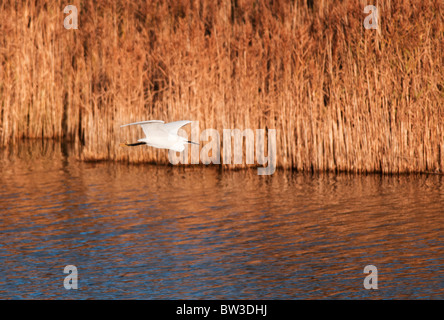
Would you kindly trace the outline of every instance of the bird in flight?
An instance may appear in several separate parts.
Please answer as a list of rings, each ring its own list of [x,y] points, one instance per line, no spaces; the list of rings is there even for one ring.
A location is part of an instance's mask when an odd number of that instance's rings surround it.
[[[140,125],[145,133],[146,138],[138,139],[138,143],[127,144],[129,143],[122,143],[121,146],[131,146],[146,145],[157,148],[175,150],[173,151],[182,152],[185,148],[185,144],[195,144],[199,145],[198,143],[190,141],[186,138],[177,135],[179,128],[192,122],[188,120],[185,120],[167,123],[160,120],[150,120],[148,121],[144,121],[127,124],[120,127],[135,125]]]

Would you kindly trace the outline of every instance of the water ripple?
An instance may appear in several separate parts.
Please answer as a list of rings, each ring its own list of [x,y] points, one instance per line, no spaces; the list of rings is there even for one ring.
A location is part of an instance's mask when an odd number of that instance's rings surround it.
[[[260,177],[249,171],[220,171],[202,167],[180,168],[115,164],[84,164],[57,154],[32,160],[35,166],[29,166],[29,159],[19,155],[0,158],[0,275],[0,298],[17,299],[329,299],[363,298],[380,299],[444,299],[442,211],[444,192],[442,175],[397,176],[315,175],[277,172],[271,177]],[[364,267],[370,264],[378,266],[379,290],[369,291],[363,288]],[[65,290],[63,268],[70,264],[77,266],[79,274],[79,290]]]

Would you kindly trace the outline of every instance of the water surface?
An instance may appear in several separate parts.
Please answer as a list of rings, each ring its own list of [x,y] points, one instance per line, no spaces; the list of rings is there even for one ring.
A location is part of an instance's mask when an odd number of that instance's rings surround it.
[[[0,298],[5,299],[360,299],[444,299],[443,227],[444,179],[439,175],[393,175],[306,174],[277,171],[273,176],[258,176],[256,170],[229,171],[211,167],[187,167],[79,162],[71,151],[49,142],[24,142],[14,150],[0,150]],[[79,290],[66,290],[63,286],[65,265],[76,265],[79,276]],[[365,265],[375,265],[378,270],[378,290],[366,290],[363,285]]]

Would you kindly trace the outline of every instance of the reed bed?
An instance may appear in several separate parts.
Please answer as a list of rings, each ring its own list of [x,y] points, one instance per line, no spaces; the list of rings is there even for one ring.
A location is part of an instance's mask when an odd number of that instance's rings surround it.
[[[119,128],[121,124],[150,119],[173,121],[186,119],[199,121],[199,129],[214,128],[222,134],[223,129],[277,129],[277,167],[305,170],[396,173],[401,172],[444,172],[444,54],[443,2],[436,0],[377,1],[380,17],[378,30],[366,30],[363,26],[365,1],[350,0],[338,1],[307,0],[285,1],[213,1],[209,0],[115,1],[76,0],[70,3],[78,8],[79,30],[68,30],[63,27],[65,1],[1,1],[0,9],[0,146],[19,143],[22,138],[71,140],[80,146],[78,159],[168,163],[167,151],[147,147],[121,148],[118,144],[126,140],[133,141],[143,135],[139,127]]]

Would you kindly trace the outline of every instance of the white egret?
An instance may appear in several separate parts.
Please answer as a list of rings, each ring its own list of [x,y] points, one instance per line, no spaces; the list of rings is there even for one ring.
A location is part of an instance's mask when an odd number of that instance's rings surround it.
[[[176,151],[181,152],[185,149],[185,144],[189,143],[198,144],[178,135],[178,129],[192,121],[185,120],[167,123],[160,120],[150,120],[148,121],[144,121],[127,124],[120,127],[123,127],[133,125],[141,125],[146,137],[138,140],[138,142],[130,144],[126,143],[120,145],[127,146],[148,145],[156,148],[169,149]]]

